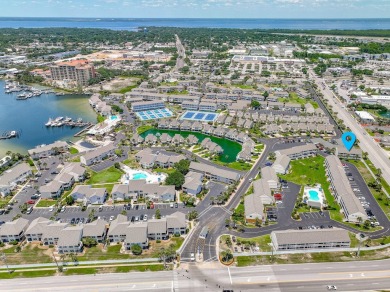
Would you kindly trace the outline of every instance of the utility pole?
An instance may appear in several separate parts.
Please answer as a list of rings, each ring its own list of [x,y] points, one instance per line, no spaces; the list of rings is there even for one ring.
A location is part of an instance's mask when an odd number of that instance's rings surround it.
[[[10,271],[7,261],[7,259],[5,253],[2,253],[1,255],[1,259],[4,263],[6,266],[9,273],[11,273],[11,269]]]

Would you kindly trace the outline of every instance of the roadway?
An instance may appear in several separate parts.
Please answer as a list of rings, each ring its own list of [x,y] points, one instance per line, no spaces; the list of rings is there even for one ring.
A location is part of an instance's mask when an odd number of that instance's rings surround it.
[[[382,260],[380,261],[303,264],[269,265],[242,267],[226,267],[216,263],[188,264],[183,263],[177,270],[157,272],[135,272],[119,274],[106,274],[75,276],[58,276],[43,278],[1,280],[2,291],[70,291],[74,290],[87,291],[172,291],[178,292],[207,291],[223,291],[223,289],[230,289],[237,291],[327,291],[327,285],[336,285],[339,291],[367,291],[388,289],[390,285],[390,260]]]
[[[328,103],[333,109],[339,119],[341,119],[344,123],[356,136],[360,147],[363,151],[368,153],[368,157],[375,166],[375,167],[380,168],[382,172],[382,176],[385,181],[390,181],[390,166],[389,155],[373,140],[371,136],[367,135],[365,130],[345,108],[345,106],[334,94],[328,86],[322,79],[318,77],[310,70],[310,75],[317,85],[323,94]]]

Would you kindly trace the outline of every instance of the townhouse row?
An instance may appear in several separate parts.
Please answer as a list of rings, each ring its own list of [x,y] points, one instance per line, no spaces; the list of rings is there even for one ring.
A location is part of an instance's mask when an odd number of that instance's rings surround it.
[[[105,221],[100,219],[84,224],[75,225],[53,221],[47,218],[39,217],[30,222],[26,219],[22,218],[9,222],[4,223],[0,228],[0,242],[9,243],[14,241],[19,242],[25,240],[28,242],[38,242],[46,246],[55,245],[55,251],[60,254],[78,253],[82,252],[83,248],[82,239],[87,238],[95,239],[99,243],[103,243],[108,239],[110,243],[123,242],[123,250],[130,250],[132,245],[138,244],[144,249],[149,247],[149,240],[166,240],[172,235],[182,235],[186,233],[187,229],[187,224],[185,214],[180,212],[176,212],[161,219],[152,219],[146,222],[138,223],[133,223],[129,222],[126,216],[120,215],[109,224]]]

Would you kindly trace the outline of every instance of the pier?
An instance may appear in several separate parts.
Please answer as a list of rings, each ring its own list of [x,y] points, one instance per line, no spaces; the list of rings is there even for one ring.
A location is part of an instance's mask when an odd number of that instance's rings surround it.
[[[47,127],[60,127],[64,126],[75,127],[84,127],[94,125],[90,122],[83,122],[81,118],[74,120],[71,118],[66,117],[65,119],[62,117],[58,117],[52,120],[51,117],[45,125]]]
[[[4,132],[0,137],[0,140],[4,140],[14,138],[19,137],[19,132],[17,131],[6,131],[8,132]]]
[[[89,125],[85,128],[75,134],[74,137],[78,137],[82,135],[82,134],[90,129],[95,125],[91,123],[89,124],[91,125]]]

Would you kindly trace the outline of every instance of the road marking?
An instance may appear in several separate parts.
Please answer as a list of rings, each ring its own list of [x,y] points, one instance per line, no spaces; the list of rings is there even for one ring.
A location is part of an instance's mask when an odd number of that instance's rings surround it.
[[[232,277],[231,276],[230,269],[228,266],[228,270],[231,286],[232,284]]]

